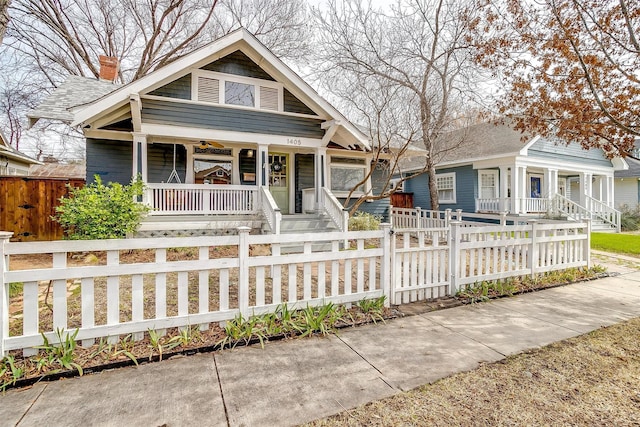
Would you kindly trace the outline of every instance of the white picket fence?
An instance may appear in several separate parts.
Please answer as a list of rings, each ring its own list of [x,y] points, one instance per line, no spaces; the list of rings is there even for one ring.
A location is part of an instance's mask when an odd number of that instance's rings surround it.
[[[392,230],[386,223],[378,231],[266,235],[249,235],[249,228],[240,228],[238,235],[215,237],[36,242],[9,242],[10,233],[0,232],[0,284],[4,290],[0,307],[0,353],[22,349],[26,355],[35,353],[34,347],[42,344],[41,331],[54,343],[56,329],[78,330],[77,338],[86,347],[102,337],[116,343],[120,335],[133,334],[134,340],[142,339],[145,331],[198,325],[204,331],[212,323],[223,322],[236,317],[275,311],[284,302],[292,309],[328,303],[344,304],[386,295],[387,303],[398,304],[455,294],[464,285],[482,281],[589,265],[589,223],[544,224],[469,227],[452,220],[449,228]],[[11,270],[11,258],[29,254],[51,254],[51,267]],[[71,254],[96,253],[107,252],[98,265],[73,262]],[[303,243],[303,254],[281,255],[282,245]],[[74,292],[79,292],[80,316],[69,316],[69,303]],[[23,282],[22,296],[9,298],[9,283]],[[52,291],[51,316],[41,297],[49,284]],[[17,317],[9,314],[9,305],[21,308],[21,331],[16,331]],[[147,251],[147,261],[126,258],[137,251]],[[351,250],[343,250],[344,238],[352,241]],[[220,257],[212,256],[218,249],[227,251]]]

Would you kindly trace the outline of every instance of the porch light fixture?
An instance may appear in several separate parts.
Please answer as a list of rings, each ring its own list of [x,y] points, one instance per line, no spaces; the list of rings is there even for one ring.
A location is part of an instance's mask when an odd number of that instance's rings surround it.
[[[250,149],[249,148],[247,155],[248,158],[253,158],[254,154],[254,150]]]
[[[201,139],[199,148],[201,149],[214,148],[223,148],[225,147],[221,144],[217,142],[213,141],[206,141],[202,140]]]

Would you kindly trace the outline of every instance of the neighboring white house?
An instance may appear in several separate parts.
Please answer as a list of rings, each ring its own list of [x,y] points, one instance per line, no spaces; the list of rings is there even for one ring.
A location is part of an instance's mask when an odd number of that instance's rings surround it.
[[[25,176],[29,175],[29,170],[31,165],[40,165],[42,163],[18,151],[9,145],[8,141],[1,130],[0,132],[0,176]]]
[[[631,208],[636,208],[640,202],[640,161],[628,156],[625,160],[628,165],[628,169],[624,170],[615,171],[615,207],[619,209],[624,206]],[[635,148],[632,154],[635,158],[640,158],[640,138],[635,141]]]

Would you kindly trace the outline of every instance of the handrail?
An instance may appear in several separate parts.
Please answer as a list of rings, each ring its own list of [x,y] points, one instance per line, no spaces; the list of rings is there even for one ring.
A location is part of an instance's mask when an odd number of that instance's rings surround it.
[[[602,220],[602,221],[611,225],[615,228],[617,232],[620,232],[621,222],[621,212],[612,207],[609,206],[605,203],[590,196],[586,196],[586,200],[589,210],[595,218]]]
[[[262,213],[263,213],[271,229],[272,234],[280,235],[280,228],[282,217],[280,210],[275,201],[272,195],[266,186],[260,186],[260,197]]]
[[[327,187],[322,187],[321,196],[322,194],[322,205],[325,212],[333,222],[339,230],[344,232],[348,231],[349,215],[348,211],[345,210],[343,206]]]

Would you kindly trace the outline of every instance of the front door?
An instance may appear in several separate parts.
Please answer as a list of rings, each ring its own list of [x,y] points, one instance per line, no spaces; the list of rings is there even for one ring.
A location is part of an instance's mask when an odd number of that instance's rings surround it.
[[[270,153],[269,156],[270,171],[269,178],[269,188],[272,195],[282,214],[289,214],[289,195],[288,172],[288,154]]]
[[[541,178],[536,176],[531,176],[530,179],[530,191],[531,189],[530,197],[533,198],[540,198],[541,196]]]

